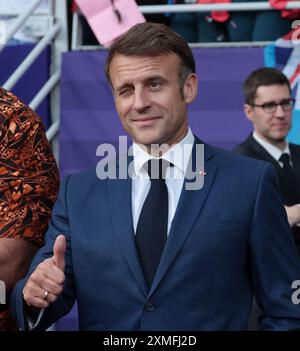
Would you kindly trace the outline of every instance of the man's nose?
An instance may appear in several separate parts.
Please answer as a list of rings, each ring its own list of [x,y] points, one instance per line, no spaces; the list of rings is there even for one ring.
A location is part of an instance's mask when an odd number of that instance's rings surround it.
[[[280,118],[284,118],[285,116],[285,112],[281,104],[280,106],[279,103],[276,107],[276,109],[275,113],[276,117]]]
[[[150,102],[149,98],[147,94],[144,90],[140,89],[136,89],[135,91],[134,98],[133,106],[134,110],[139,111],[137,112],[142,112],[146,109],[150,107]]]

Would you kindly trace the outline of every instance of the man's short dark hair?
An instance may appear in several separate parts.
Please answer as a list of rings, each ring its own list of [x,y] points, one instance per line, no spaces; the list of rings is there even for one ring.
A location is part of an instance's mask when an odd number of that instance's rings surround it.
[[[256,97],[257,90],[260,86],[281,85],[287,85],[291,94],[291,90],[288,78],[284,75],[281,71],[274,68],[263,67],[256,70],[252,72],[244,82],[244,92],[245,102],[248,104],[253,104]]]
[[[181,62],[181,68],[179,72],[179,85],[181,90],[185,80],[190,73],[195,73],[195,61],[191,50],[186,40],[176,33],[170,28],[163,24],[146,22],[134,26],[129,30],[118,38],[112,45],[109,50],[106,62],[105,73],[108,80],[111,84],[109,72],[110,66],[113,59],[117,54],[128,56],[150,56],[154,57],[163,54],[176,54],[179,58]]]

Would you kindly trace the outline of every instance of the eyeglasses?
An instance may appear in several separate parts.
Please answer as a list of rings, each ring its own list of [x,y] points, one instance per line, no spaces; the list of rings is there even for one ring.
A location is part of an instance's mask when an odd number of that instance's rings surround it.
[[[263,109],[265,113],[273,113],[276,111],[277,107],[277,106],[281,106],[284,111],[291,111],[293,108],[295,101],[294,99],[285,99],[278,103],[271,101],[273,102],[269,102],[259,105],[253,104],[249,104],[254,107],[259,107]]]

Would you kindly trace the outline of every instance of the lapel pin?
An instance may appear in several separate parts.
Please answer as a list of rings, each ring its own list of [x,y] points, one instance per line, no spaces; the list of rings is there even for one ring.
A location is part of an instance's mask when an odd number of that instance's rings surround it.
[[[207,173],[204,171],[199,171],[199,174],[203,176],[205,176]]]

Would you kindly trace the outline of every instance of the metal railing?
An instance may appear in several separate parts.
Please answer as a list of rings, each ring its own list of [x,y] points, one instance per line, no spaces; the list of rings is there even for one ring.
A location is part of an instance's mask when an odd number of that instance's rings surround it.
[[[142,13],[147,14],[156,13],[160,13],[195,12],[225,11],[249,11],[272,10],[277,10],[271,6],[269,2],[246,2],[244,3],[224,3],[220,4],[216,3],[212,4],[191,4],[183,5],[185,4],[169,5],[150,5],[138,6]],[[300,1],[295,1],[291,2],[287,2],[286,9],[300,9]]]
[[[66,27],[66,1],[58,0],[49,0],[49,10],[36,10],[43,0],[33,0],[28,6],[24,12],[20,13],[12,11],[1,11],[0,16],[17,16],[11,27],[6,34],[6,44],[14,35],[26,22],[32,15],[42,15],[49,19],[50,28],[40,40],[3,85],[4,89],[11,90],[24,74],[30,67],[41,53],[50,43],[52,44],[51,65],[51,76],[28,105],[35,111],[46,97],[51,93],[51,118],[52,124],[46,133],[49,141],[53,140],[59,130],[59,108],[58,104],[59,96],[59,83],[61,74],[60,69],[61,52],[67,50],[68,46],[68,39]],[[58,152],[54,153],[58,159]],[[5,47],[0,46],[0,51]],[[62,14],[60,19],[59,11]],[[56,149],[59,150],[56,142]],[[54,96],[52,100],[52,95]]]
[[[6,35],[6,44],[13,36],[24,24],[28,18],[32,15],[36,8],[40,5],[43,0],[34,0],[23,13],[19,14],[18,16],[11,27],[7,32]],[[15,15],[15,13],[13,12],[7,12],[5,13],[1,12],[1,16]],[[0,51],[2,51],[5,46],[4,44],[1,48],[0,46]]]
[[[53,39],[58,33],[61,28],[60,24],[55,24],[50,30],[38,43],[18,67],[10,77],[4,84],[3,87],[7,90],[11,90],[23,75],[29,68],[40,54],[47,46]]]
[[[271,6],[269,2],[263,2],[228,3],[216,4],[187,4],[165,5],[147,5],[139,6],[140,11],[144,14],[173,13],[192,13],[216,11],[246,11],[277,10]],[[72,38],[71,49],[74,50],[80,49],[87,50],[99,48],[99,46],[82,46],[80,38],[81,34],[80,22],[78,18],[78,12],[73,13],[72,26]],[[249,42],[245,43],[225,43],[229,46],[235,46],[264,45],[269,42]],[[300,9],[300,1],[287,2],[286,9]],[[213,44],[209,43],[202,44],[196,43],[191,43],[191,46],[195,47],[212,46],[220,46],[222,43]]]

